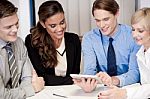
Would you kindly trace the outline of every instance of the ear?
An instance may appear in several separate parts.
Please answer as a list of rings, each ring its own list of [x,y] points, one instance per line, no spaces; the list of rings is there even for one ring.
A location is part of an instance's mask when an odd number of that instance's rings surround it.
[[[117,17],[118,17],[120,13],[119,14],[119,9],[118,9],[115,15]]]
[[[44,23],[42,22],[44,21],[40,21],[40,24],[44,27],[42,28],[46,28]]]

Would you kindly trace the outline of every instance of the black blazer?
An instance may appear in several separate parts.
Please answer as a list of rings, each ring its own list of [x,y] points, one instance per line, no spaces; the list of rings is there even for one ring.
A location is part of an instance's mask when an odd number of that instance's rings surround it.
[[[81,43],[77,34],[69,33],[66,32],[64,35],[65,41],[66,50],[67,66],[67,72],[65,77],[59,76],[55,76],[55,69],[53,68],[46,68],[41,65],[41,59],[39,53],[38,55],[38,50],[36,48],[32,47],[31,42],[31,34],[27,35],[26,39],[25,40],[25,44],[27,48],[29,57],[32,63],[34,68],[36,71],[38,75],[39,76],[43,77],[45,81],[45,85],[47,86],[54,85],[62,85],[73,84],[72,77],[71,79],[70,74],[79,74],[80,70],[81,51]]]

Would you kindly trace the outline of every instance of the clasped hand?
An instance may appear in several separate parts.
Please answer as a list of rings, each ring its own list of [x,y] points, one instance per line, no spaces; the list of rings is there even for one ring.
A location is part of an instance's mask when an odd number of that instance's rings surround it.
[[[44,90],[45,81],[44,83],[43,77],[38,77],[38,76],[35,70],[33,70],[32,73],[32,85],[34,89],[35,92],[38,92],[42,90],[43,88]]]

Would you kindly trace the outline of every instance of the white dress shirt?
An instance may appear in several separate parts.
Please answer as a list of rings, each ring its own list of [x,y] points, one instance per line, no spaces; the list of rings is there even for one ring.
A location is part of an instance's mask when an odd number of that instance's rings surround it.
[[[60,47],[56,49],[57,51],[57,55],[58,63],[56,67],[55,68],[55,75],[58,76],[64,76],[62,77],[66,76],[67,66],[66,54],[65,47],[65,42],[63,37]]]
[[[150,76],[149,78],[150,74],[150,47],[145,53],[144,50],[144,46],[142,46],[136,55],[137,56],[137,60],[139,68],[140,73],[141,85],[139,85],[129,88],[127,88],[127,95],[128,99],[146,99],[150,98]]]

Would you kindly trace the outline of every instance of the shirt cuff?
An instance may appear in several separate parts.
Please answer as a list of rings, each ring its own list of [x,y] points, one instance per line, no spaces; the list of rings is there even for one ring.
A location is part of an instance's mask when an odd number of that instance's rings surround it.
[[[125,85],[125,77],[121,76],[115,76],[119,79],[120,83],[118,86],[121,87]]]
[[[32,85],[27,85],[29,86],[23,87],[23,88],[25,92],[25,96],[28,97],[35,95],[35,93],[34,89]]]

